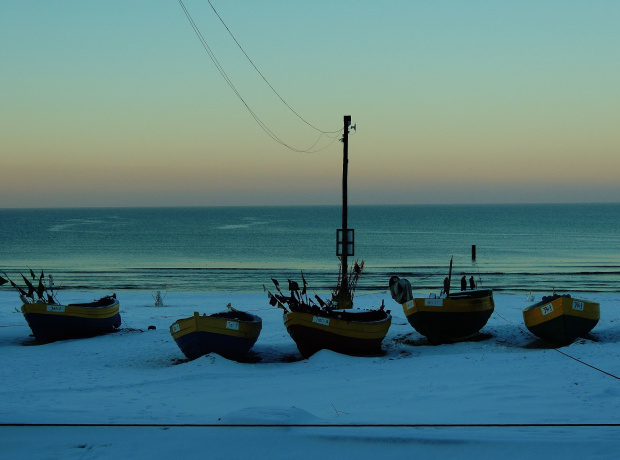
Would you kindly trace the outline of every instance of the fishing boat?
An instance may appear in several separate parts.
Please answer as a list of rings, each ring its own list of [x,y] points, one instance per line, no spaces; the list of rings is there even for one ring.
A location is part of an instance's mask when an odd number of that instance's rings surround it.
[[[57,303],[39,302],[27,302],[22,305],[21,310],[36,340],[40,342],[51,342],[65,339],[90,337],[115,331],[121,324],[121,319],[119,311],[119,302],[114,295],[104,297],[89,303],[78,303],[63,305]]]
[[[449,288],[451,275],[452,259],[450,266],[450,274],[444,283],[444,290],[438,295],[433,293],[424,298],[414,298],[409,281],[395,276],[391,277],[389,284],[390,292],[394,300],[401,305],[408,321],[418,333],[426,337],[431,343],[451,343],[470,339],[477,335],[486,324],[494,310],[493,289],[465,289],[451,293]]]
[[[37,282],[37,276],[30,270],[31,279],[21,274],[25,284],[25,290],[9,279],[5,272],[2,272],[6,278],[0,277],[0,284],[10,283],[18,292],[22,303],[21,310],[36,340],[40,342],[51,342],[65,339],[90,337],[115,331],[121,324],[121,317],[119,311],[119,302],[114,294],[86,303],[61,304],[56,297],[52,274],[46,279],[42,270]]]
[[[541,301],[529,306],[523,310],[523,314],[525,325],[531,333],[544,340],[557,345],[568,345],[578,338],[587,335],[596,325],[600,318],[600,303],[573,298],[569,294],[559,295],[554,293],[550,296],[544,296]]]
[[[235,360],[242,360],[258,339],[262,328],[262,319],[258,316],[234,309],[228,304],[228,311],[221,312],[208,315],[195,312],[193,316],[174,322],[170,327],[170,333],[185,356],[191,360],[210,353],[216,353],[228,359]]]
[[[354,308],[353,299],[356,285],[364,265],[356,263],[348,270],[348,256],[353,256],[353,229],[348,229],[347,212],[348,135],[350,129],[355,129],[355,125],[351,126],[351,117],[347,115],[344,119],[343,141],[342,220],[342,228],[337,230],[336,256],[340,258],[340,267],[336,287],[332,290],[331,297],[325,300],[315,295],[316,302],[307,295],[307,284],[302,272],[303,287],[301,289],[296,281],[289,281],[290,295],[286,295],[281,291],[278,281],[272,278],[278,294],[268,293],[270,305],[282,308],[284,324],[290,336],[295,342],[300,353],[306,358],[320,350],[325,349],[348,355],[373,355],[381,352],[381,345],[390,327],[391,317],[389,310],[385,310],[383,304],[380,308],[360,309]]]
[[[307,358],[323,348],[351,356],[379,355],[382,351],[381,344],[387,333],[391,323],[391,317],[389,313],[376,310],[362,311],[342,311],[328,312],[322,311],[317,314],[297,312],[284,312],[284,324],[291,337],[295,342],[301,355]]]
[[[385,309],[383,305],[377,309],[370,309],[338,308],[338,295],[332,295],[332,299],[325,301],[315,294],[316,303],[307,294],[306,283],[304,278],[304,288],[300,293],[295,282],[288,282],[292,287],[290,296],[286,296],[280,291],[277,281],[273,280],[280,294],[268,293],[271,305],[284,309],[283,318],[284,324],[289,334],[294,341],[300,353],[304,358],[308,358],[318,351],[324,349],[352,356],[360,356],[377,355],[382,353],[382,344],[391,324],[391,318],[390,311]],[[350,277],[357,282],[357,276]],[[357,263],[351,271],[355,272]]]

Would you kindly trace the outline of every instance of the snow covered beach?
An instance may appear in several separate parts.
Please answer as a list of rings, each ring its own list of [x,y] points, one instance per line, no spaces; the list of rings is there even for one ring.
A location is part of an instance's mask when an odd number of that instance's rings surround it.
[[[281,310],[268,306],[266,294],[167,294],[163,307],[155,307],[151,292],[118,292],[123,322],[120,332],[99,337],[35,345],[21,312],[17,294],[7,289],[0,293],[0,332],[2,401],[0,408],[0,454],[4,458],[117,458],[121,456],[160,458],[249,458],[299,458],[356,456],[362,458],[428,458],[498,456],[505,458],[618,458],[620,447],[620,294],[570,294],[601,302],[601,319],[588,338],[556,350],[530,335],[523,323],[521,310],[530,303],[523,295],[495,294],[496,309],[477,341],[432,346],[409,325],[400,307],[385,293],[356,295],[357,307],[378,306],[383,299],[394,317],[383,347],[385,354],[373,357],[350,357],[323,350],[304,361],[283,326]],[[210,313],[223,310],[227,303],[263,317],[263,330],[246,363],[232,362],[215,355],[187,362],[169,333],[169,324],[196,311]],[[91,301],[101,293],[62,291],[62,301]]]

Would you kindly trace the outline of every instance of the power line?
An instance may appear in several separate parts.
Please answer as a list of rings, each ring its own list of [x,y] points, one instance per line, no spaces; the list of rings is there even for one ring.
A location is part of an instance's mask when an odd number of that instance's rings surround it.
[[[126,428],[248,428],[562,428],[605,427],[620,428],[620,423],[613,422],[573,423],[558,422],[542,423],[348,423],[344,424],[328,423],[198,423],[74,423],[36,423],[21,422],[11,423],[1,422],[0,427],[67,427],[86,428],[90,427],[111,428],[121,427]]]
[[[253,67],[265,82],[282,102],[287,107],[302,121],[309,126],[315,130],[324,134],[333,134],[340,133],[343,129],[339,129],[334,131],[325,131],[321,130],[313,125],[307,121],[296,112],[280,95],[273,87],[254,63],[237,40],[223,20],[212,4],[210,0],[208,0],[209,4],[220,21],[226,29],[239,48]]]
[[[578,362],[578,363],[582,364],[602,373],[614,378],[620,380],[620,377],[617,376],[611,373],[594,366],[574,357],[556,348],[555,351],[556,351],[561,354]]]
[[[234,37],[233,38],[257,71],[265,81],[287,107],[309,126],[320,132],[318,139],[308,149],[300,149],[293,147],[282,140],[266,125],[248,104],[233,83],[209,46],[182,0],[178,1],[200,42],[221,75],[229,86],[264,132],[273,140],[283,146],[295,152],[302,153],[315,153],[323,150],[329,147],[338,138],[337,134],[327,146],[320,149],[312,150],[319,141],[322,136],[335,133],[340,133],[342,129],[335,131],[323,131],[319,130],[307,122],[301,117],[282,99],[256,67]],[[220,20],[232,36],[232,34],[219,15],[209,0],[209,3]]]
[[[590,364],[589,364],[562,351],[557,348],[553,348],[553,350],[581,364],[591,368],[601,373],[609,376],[616,379],[620,380],[620,377]],[[524,330],[523,326],[518,326],[521,330],[532,337],[537,338],[528,330]],[[496,311],[493,313],[497,315],[502,319],[508,323],[513,325],[513,323],[502,316]]]

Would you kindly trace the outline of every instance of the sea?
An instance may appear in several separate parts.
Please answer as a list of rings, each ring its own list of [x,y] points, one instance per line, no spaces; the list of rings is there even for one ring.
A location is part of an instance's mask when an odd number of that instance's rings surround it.
[[[0,269],[13,281],[22,282],[21,275],[52,275],[57,289],[114,292],[126,290],[205,293],[260,292],[274,289],[274,278],[284,290],[288,280],[307,281],[309,290],[319,293],[329,292],[337,283],[341,263],[336,254],[336,230],[342,226],[342,208],[338,206],[267,206],[260,207],[72,208],[46,209],[0,209]],[[450,275],[452,290],[459,289],[461,276],[474,277],[478,287],[492,288],[495,292],[516,293],[584,292],[601,293],[618,292],[620,285],[620,203],[603,204],[422,205],[348,206],[348,227],[354,230],[354,254],[348,257],[349,265],[364,262],[356,292],[387,292],[389,278],[395,275],[409,280],[415,292],[439,293],[445,278]],[[8,283],[0,289],[12,289]]]

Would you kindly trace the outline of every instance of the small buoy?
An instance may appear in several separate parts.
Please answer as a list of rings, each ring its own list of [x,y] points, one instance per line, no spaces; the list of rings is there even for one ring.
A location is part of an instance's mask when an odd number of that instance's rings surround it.
[[[149,325],[151,326],[148,326],[148,330],[156,330],[156,326],[153,325]]]

